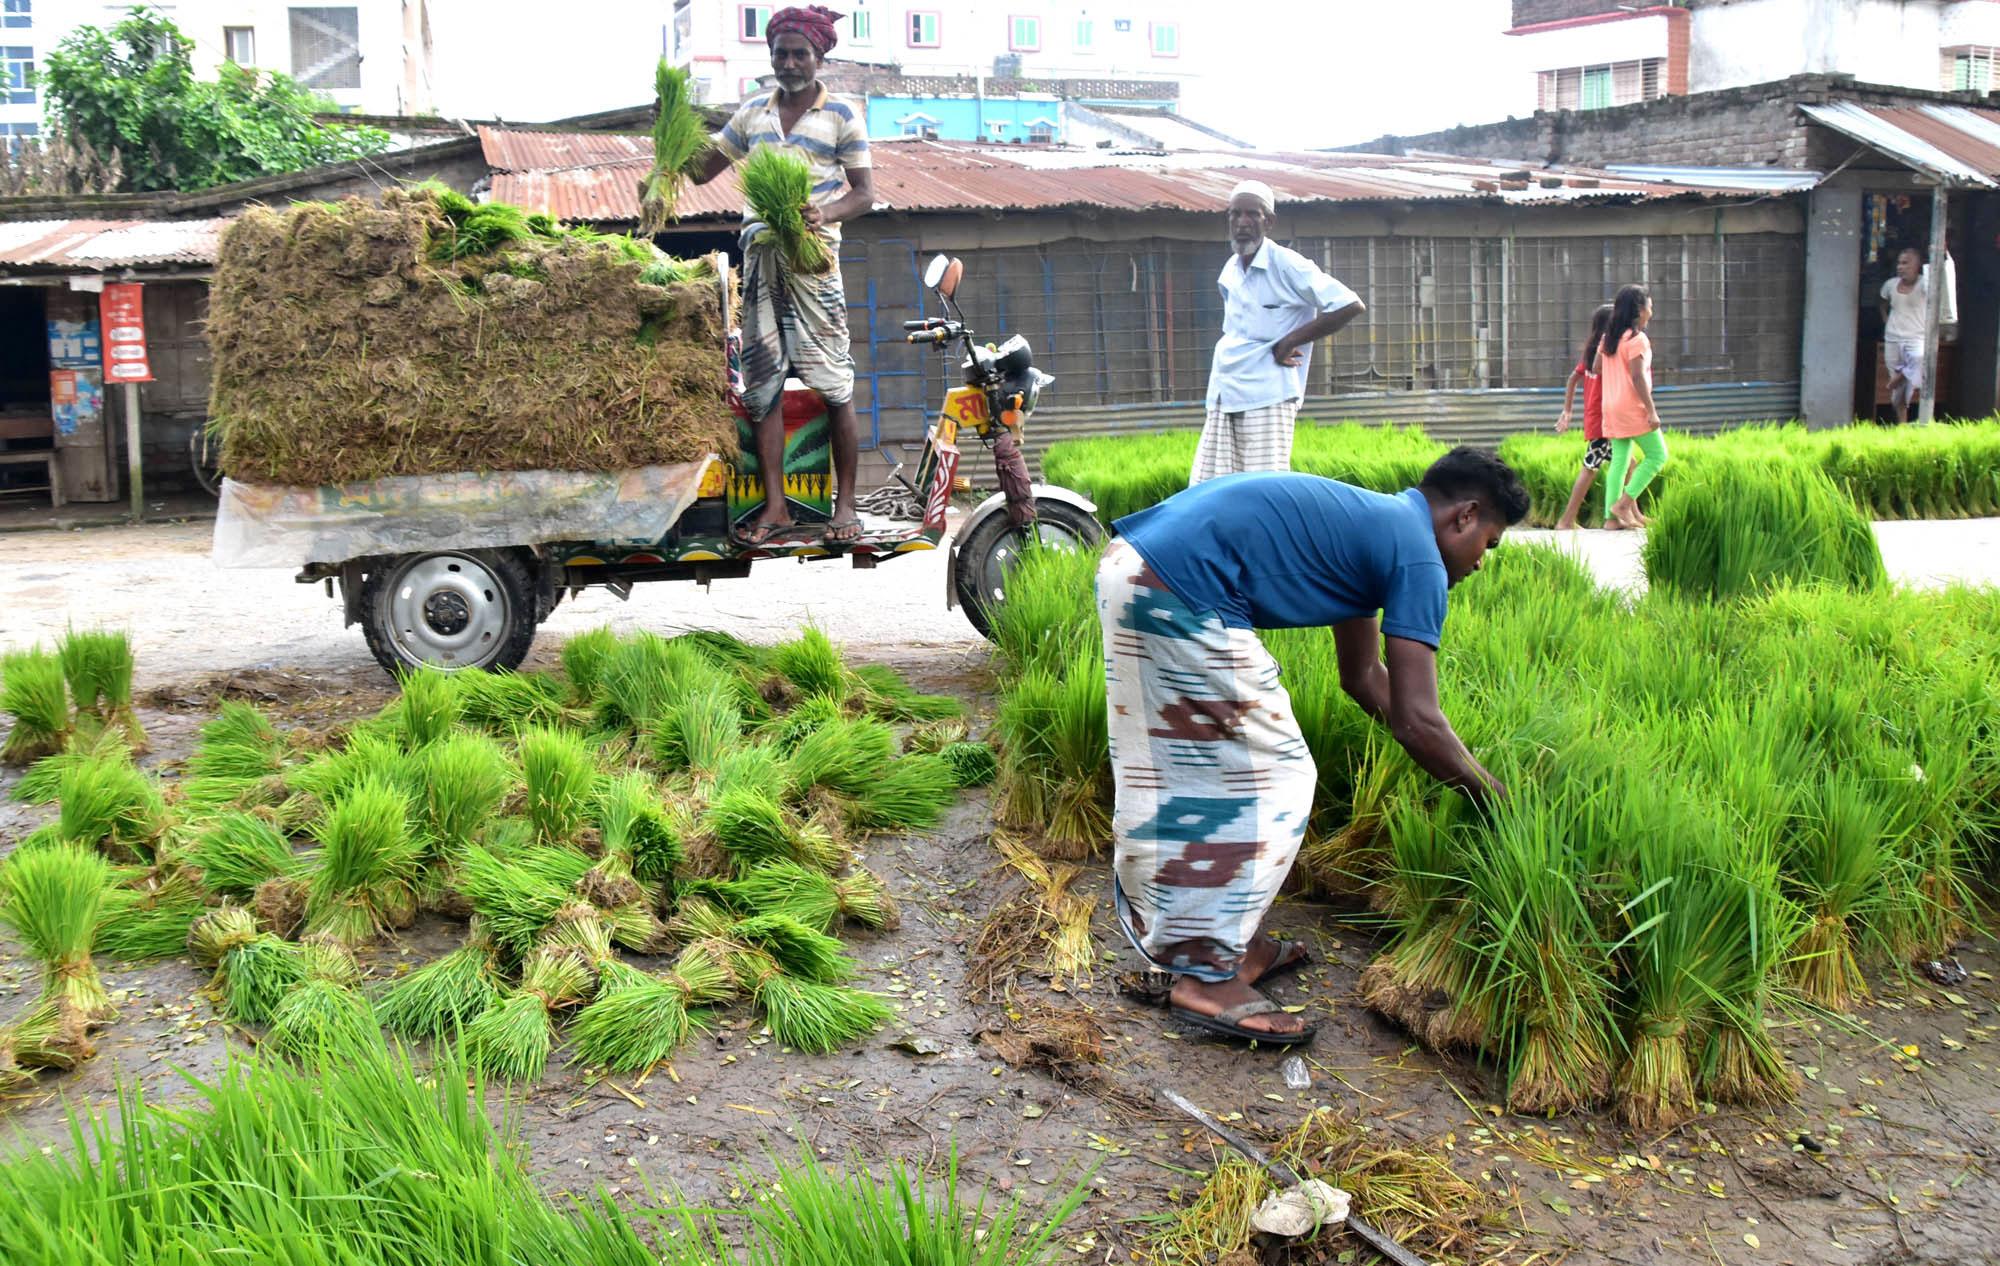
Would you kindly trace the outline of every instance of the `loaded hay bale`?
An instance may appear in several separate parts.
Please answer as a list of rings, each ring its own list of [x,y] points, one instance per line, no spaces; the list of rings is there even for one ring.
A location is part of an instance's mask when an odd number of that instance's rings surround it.
[[[502,216],[496,203],[474,207],[448,190],[433,186],[387,191],[379,204],[358,199],[247,211],[224,231],[211,296],[209,327],[214,359],[211,424],[222,441],[222,469],[245,483],[312,486],[461,471],[528,470],[607,471],[690,461],[735,449],[735,422],[725,403],[726,371],[721,288],[709,267],[680,265],[644,242],[555,227],[546,217]]]

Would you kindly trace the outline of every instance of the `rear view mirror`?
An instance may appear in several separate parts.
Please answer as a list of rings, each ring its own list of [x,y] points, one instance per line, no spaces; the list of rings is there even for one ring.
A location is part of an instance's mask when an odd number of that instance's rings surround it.
[[[950,261],[944,254],[935,255],[928,264],[923,275],[923,282],[926,288],[935,290],[941,285]]]
[[[954,256],[943,271],[942,277],[936,288],[941,295],[948,299],[952,298],[963,276],[964,268],[962,261]]]

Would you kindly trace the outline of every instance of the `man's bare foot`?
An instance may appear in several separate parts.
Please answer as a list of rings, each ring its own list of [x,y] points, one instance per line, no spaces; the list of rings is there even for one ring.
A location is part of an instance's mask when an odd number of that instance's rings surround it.
[[[1236,978],[1217,982],[1204,982],[1187,975],[1177,979],[1169,995],[1170,1006],[1200,1015],[1213,1017],[1233,1008],[1268,1000],[1246,981],[1240,972]],[[1294,1037],[1305,1032],[1307,1026],[1302,1016],[1279,1011],[1245,1016],[1235,1022],[1237,1027],[1252,1034],[1269,1034],[1275,1037]]]
[[[1562,519],[1555,525],[1554,530],[1559,531],[1572,531],[1577,529],[1577,522],[1573,519]]]

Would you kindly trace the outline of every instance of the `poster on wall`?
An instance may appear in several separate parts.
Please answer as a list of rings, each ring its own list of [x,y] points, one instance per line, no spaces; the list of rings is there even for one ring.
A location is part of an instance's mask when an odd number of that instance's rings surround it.
[[[100,369],[102,362],[98,320],[94,319],[80,320],[50,319],[46,322],[50,368],[54,370]]]
[[[99,373],[94,367],[89,369],[52,369],[50,378],[52,410],[58,442],[95,434],[101,420],[103,409],[103,389]]]
[[[101,301],[104,356],[103,365],[105,381],[123,383],[153,382],[146,345],[143,312],[143,285],[138,283],[113,283],[104,285]]]

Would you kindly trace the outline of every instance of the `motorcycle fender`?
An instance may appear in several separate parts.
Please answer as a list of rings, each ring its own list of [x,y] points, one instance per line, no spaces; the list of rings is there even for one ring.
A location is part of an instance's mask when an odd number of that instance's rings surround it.
[[[946,605],[948,610],[956,608],[956,580],[959,563],[959,541],[969,537],[977,526],[993,514],[1006,512],[1006,499],[1004,493],[994,493],[968,513],[953,533],[947,550],[946,571]],[[1094,516],[1097,508],[1094,502],[1078,493],[1060,486],[1036,483],[1031,485],[1031,495],[1036,500],[1050,500],[1063,502]]]

